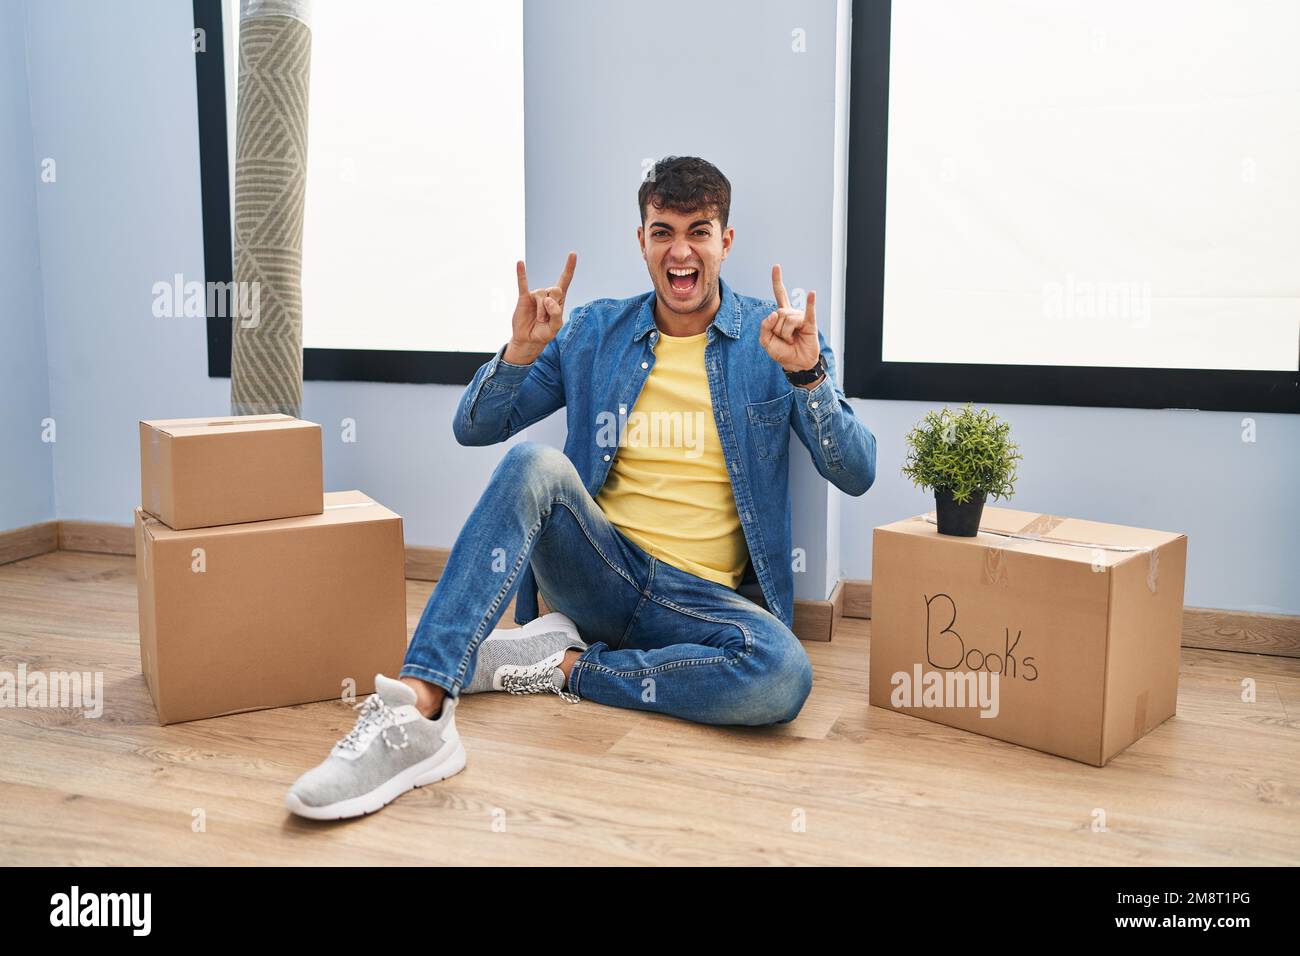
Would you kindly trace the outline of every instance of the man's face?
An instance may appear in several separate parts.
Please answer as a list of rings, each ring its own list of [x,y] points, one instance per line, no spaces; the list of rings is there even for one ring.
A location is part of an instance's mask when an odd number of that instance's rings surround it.
[[[721,262],[726,258],[734,237],[734,229],[723,229],[714,208],[687,213],[646,205],[644,224],[636,232],[653,282],[658,302],[673,312],[686,315],[698,312],[713,304],[717,296]]]

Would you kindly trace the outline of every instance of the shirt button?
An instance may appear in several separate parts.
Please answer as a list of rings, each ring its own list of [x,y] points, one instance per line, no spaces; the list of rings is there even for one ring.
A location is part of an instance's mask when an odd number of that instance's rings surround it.
[[[814,401],[810,403],[810,407],[814,409],[816,409],[817,408],[819,403],[816,401]]]
[[[643,361],[641,364],[641,368],[643,369],[647,369],[648,367],[648,362]]]
[[[744,512],[743,515],[743,519],[747,521],[750,519],[750,513],[748,512]]]
[[[611,456],[609,454],[605,454],[603,457],[604,462],[605,461],[609,461],[611,460]]]
[[[829,445],[829,439],[823,439],[822,445]]]

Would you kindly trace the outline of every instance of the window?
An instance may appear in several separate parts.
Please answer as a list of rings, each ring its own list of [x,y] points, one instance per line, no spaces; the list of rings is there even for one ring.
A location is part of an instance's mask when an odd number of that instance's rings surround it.
[[[464,384],[508,337],[515,292],[512,262],[524,252],[524,161],[522,0],[496,0],[475,4],[436,4],[413,0],[386,0],[369,4],[320,3],[313,6],[307,176],[302,262],[304,378]],[[231,280],[231,163],[234,129],[233,77],[227,77],[223,38],[238,50],[235,6],[215,0],[194,0],[195,25],[205,30],[208,52],[196,56],[207,280]],[[231,320],[208,317],[209,375],[229,376]]]
[[[1300,39],[1300,6],[1259,1],[1178,7],[1110,1],[1037,5],[991,0],[854,0],[845,375],[848,394],[868,398],[1300,412],[1300,205],[1300,95],[1293,52]]]

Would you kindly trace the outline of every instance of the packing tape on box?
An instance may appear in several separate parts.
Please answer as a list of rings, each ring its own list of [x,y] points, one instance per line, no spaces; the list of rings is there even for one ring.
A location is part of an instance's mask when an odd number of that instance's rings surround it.
[[[1049,533],[1066,520],[1064,517],[1045,514],[1040,514],[1019,530],[1016,534],[1032,539],[1037,539]]]
[[[162,524],[158,519],[148,516],[143,516],[142,521],[143,540],[141,541],[143,574],[146,584],[151,578],[152,548],[148,547],[149,527],[155,523]]]
[[[160,435],[157,429],[150,429],[151,435],[149,446],[150,463],[146,503],[146,510],[156,514],[161,511],[161,495],[158,475],[159,471],[160,451]]]
[[[351,508],[369,507],[377,504],[377,502],[367,501],[368,502],[350,503],[342,503],[323,505],[324,509],[329,510]]]
[[[1136,697],[1134,715],[1133,734],[1135,738],[1144,735],[1148,729],[1146,725],[1149,691],[1145,690]]]
[[[986,550],[982,579],[983,583],[987,585],[1004,584],[1009,583],[1007,571],[1007,561],[1005,549],[991,547]]]
[[[217,427],[238,426],[270,422],[277,422],[292,421],[294,417],[281,414],[270,414],[266,415],[259,415],[241,416],[231,419],[209,421],[205,423],[205,427]]]
[[[1046,535],[1067,519],[1059,516],[1040,514],[1017,532],[1009,532],[980,528],[980,533],[996,535],[1013,540],[1041,541],[1046,543],[1088,548],[1093,550],[1148,554],[1148,567],[1146,582],[1149,591],[1153,594],[1157,593],[1159,558],[1157,549],[1145,545],[1135,546],[1115,545],[1050,537]],[[1005,549],[991,547],[987,549],[981,578],[984,584],[1009,583]],[[924,516],[925,522],[937,525],[937,518],[933,512]],[[1094,569],[1101,570],[1094,558]]]

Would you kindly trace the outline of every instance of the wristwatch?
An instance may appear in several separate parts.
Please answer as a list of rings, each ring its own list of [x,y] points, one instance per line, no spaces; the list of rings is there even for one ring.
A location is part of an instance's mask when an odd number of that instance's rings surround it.
[[[827,373],[828,367],[824,355],[819,354],[818,363],[809,370],[795,372],[785,371],[786,378],[793,386],[805,386],[815,381]]]

